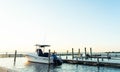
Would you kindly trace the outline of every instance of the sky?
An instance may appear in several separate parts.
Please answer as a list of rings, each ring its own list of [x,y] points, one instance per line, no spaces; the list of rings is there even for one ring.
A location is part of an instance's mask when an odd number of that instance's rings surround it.
[[[120,1],[118,0],[0,0],[0,51],[4,52],[7,51],[12,51],[16,50],[26,52],[34,51],[35,49],[35,44],[48,44],[52,46],[50,48],[53,52],[54,50],[57,52],[62,52],[67,50],[71,51],[72,48],[77,51],[80,48],[82,52],[86,46],[88,52],[90,47],[91,48],[92,48],[94,52],[118,51],[120,51],[120,23]]]

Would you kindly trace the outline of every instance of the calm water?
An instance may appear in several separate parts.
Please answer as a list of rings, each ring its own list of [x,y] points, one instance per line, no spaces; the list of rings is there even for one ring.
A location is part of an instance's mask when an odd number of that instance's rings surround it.
[[[120,72],[120,68],[114,68],[108,67],[104,67],[90,66],[83,65],[71,64],[66,64],[64,63],[63,65],[55,67],[56,66],[50,66],[50,67],[46,64],[40,64],[34,63],[30,63],[26,61],[26,58],[17,58],[16,66],[14,68],[13,63],[14,59],[12,58],[0,58],[0,66],[10,68],[16,70],[18,70],[20,72]]]

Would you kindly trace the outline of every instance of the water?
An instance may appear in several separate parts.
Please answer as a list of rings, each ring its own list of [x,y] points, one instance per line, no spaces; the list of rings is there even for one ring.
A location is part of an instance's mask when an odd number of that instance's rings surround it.
[[[0,58],[0,66],[5,67],[16,70],[20,72],[120,72],[120,68],[105,67],[90,66],[85,65],[71,64],[67,64],[65,63],[60,66],[50,66],[50,67],[46,64],[33,63],[27,62],[26,58],[23,57],[19,58],[21,57],[17,57],[16,64],[16,66],[13,66],[13,63],[14,59],[12,58]]]

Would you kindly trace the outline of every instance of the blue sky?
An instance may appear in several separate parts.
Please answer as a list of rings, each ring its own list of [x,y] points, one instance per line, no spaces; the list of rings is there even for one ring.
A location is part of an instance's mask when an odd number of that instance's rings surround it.
[[[84,47],[87,47],[88,51],[91,46],[93,49],[93,51],[120,51],[120,27],[120,4],[119,6],[120,2],[119,0],[18,0],[0,0],[0,34],[0,50],[3,51],[13,51],[16,49],[19,51],[32,51],[36,47],[32,46],[36,44],[36,43],[41,44],[50,44],[52,49],[52,50],[61,51],[71,50],[71,48],[75,48],[76,50],[81,47],[81,50],[84,50]]]

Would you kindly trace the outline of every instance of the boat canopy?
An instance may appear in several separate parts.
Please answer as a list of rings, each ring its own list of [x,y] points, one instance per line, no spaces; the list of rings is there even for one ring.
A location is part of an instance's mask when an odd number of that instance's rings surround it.
[[[37,44],[34,46],[42,47],[40,48],[45,47],[50,47],[50,45],[41,45]]]

